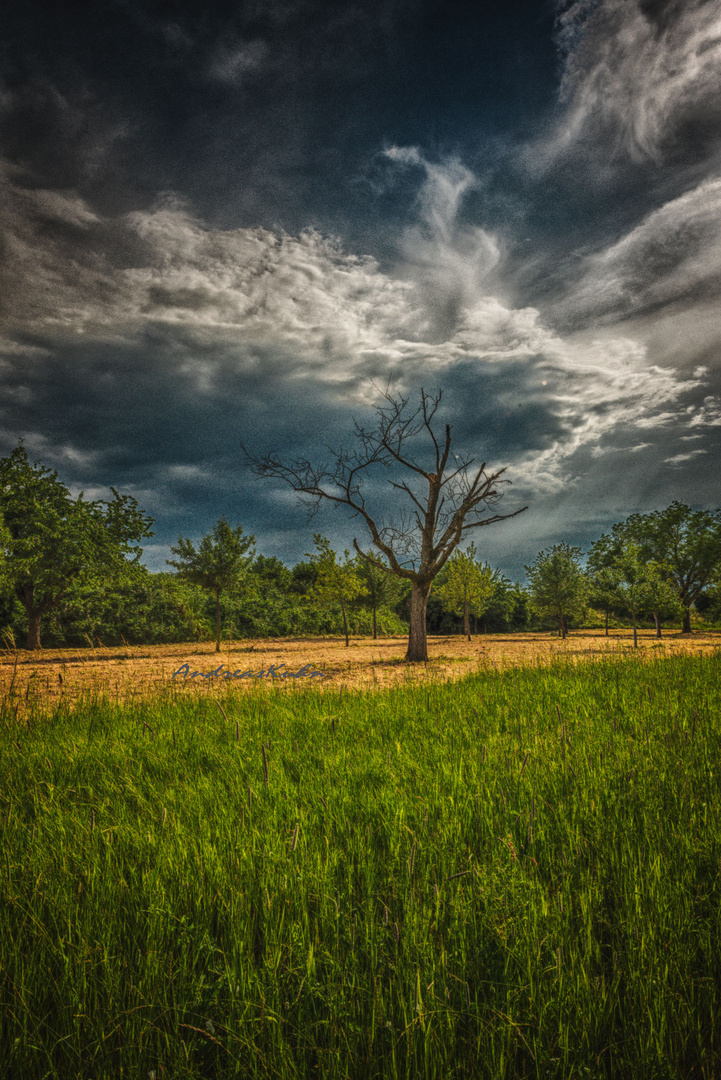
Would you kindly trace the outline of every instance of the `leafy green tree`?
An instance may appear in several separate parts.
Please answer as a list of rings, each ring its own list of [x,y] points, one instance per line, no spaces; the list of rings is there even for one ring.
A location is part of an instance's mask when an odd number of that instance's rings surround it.
[[[494,594],[493,570],[487,565],[480,566],[476,559],[476,546],[472,543],[463,551],[456,551],[447,563],[443,577],[437,586],[436,591],[445,610],[463,616],[463,632],[471,641],[470,615],[477,617],[485,612]]]
[[[632,515],[622,524],[613,528],[614,533],[618,532],[639,544],[644,556],[654,561],[673,588],[683,613],[682,629],[684,633],[691,633],[691,608],[698,597],[721,576],[721,510],[707,511],[694,511],[688,506],[676,501],[664,510],[644,515]]]
[[[721,623],[721,578],[707,588],[696,600],[696,608],[709,623],[716,624]]]
[[[317,550],[315,554],[306,554],[317,569],[317,577],[308,594],[310,601],[322,607],[330,604],[339,603],[342,614],[346,647],[349,647],[349,633],[346,606],[366,594],[366,588],[356,569],[347,549],[344,554],[344,562],[340,563],[328,539],[319,534],[314,534],[314,541]]]
[[[641,615],[653,615],[657,638],[661,637],[661,620],[679,615],[680,604],[670,580],[667,568],[653,559],[651,547],[647,541],[634,539],[643,533],[638,527],[627,527],[627,523],[620,523],[613,526],[611,534],[604,534],[592,545],[587,562],[590,602],[606,612],[606,634],[608,634],[608,615],[610,611],[623,609],[631,615],[634,621],[634,640],[637,641],[636,622]]]
[[[47,615],[43,625],[43,640],[54,645],[78,645],[93,643],[104,645],[169,643],[203,639],[208,633],[208,624],[205,613],[205,594],[203,590],[179,579],[178,575],[169,573],[152,573],[142,564],[130,564],[121,575],[109,575],[101,581],[89,579],[72,587],[65,596],[61,606]]]
[[[683,631],[691,632],[690,611],[695,602],[721,576],[721,511],[693,511],[685,505],[675,501],[665,510],[644,515],[636,514],[612,527],[611,533],[600,538],[593,546],[588,563],[595,575],[602,567],[611,567],[630,543],[638,547],[641,559],[655,564],[658,572],[670,585],[673,596],[666,590],[656,590],[657,605],[651,613],[655,621],[657,637],[661,637],[661,620],[681,614]]]
[[[634,647],[638,647],[637,623],[640,616],[669,606],[675,600],[671,585],[665,578],[659,565],[645,558],[643,550],[639,544],[629,541],[620,551],[611,569],[611,574],[616,576],[615,593],[618,602],[631,616],[633,624]]]
[[[489,629],[493,632],[517,631],[527,628],[530,620],[530,597],[528,591],[517,582],[512,582],[499,571],[492,569],[493,593],[483,616],[484,629]]]
[[[378,610],[387,607],[392,607],[399,599],[401,594],[404,590],[402,582],[380,566],[363,559],[358,555],[355,560],[355,569],[365,589],[365,593],[359,596],[360,603],[372,612],[373,639],[377,640],[377,616]],[[382,555],[378,561],[385,564]]]
[[[264,588],[271,585],[285,592],[290,591],[293,583],[293,576],[291,571],[281,560],[274,556],[265,556],[258,553],[249,569],[249,580],[258,583]]]
[[[72,587],[95,577],[121,573],[128,565],[128,555],[137,561],[143,551],[136,544],[145,537],[151,536],[152,519],[141,513],[134,498],[121,495],[112,487],[113,502],[85,501],[82,493],[74,500],[54,470],[29,461],[26,450],[21,444],[9,456],[0,460],[0,512],[10,537],[5,562],[6,579],[25,610],[28,625],[27,648],[33,650],[41,647],[40,632],[43,617],[60,606]]]
[[[254,536],[243,536],[242,526],[233,527],[222,517],[213,527],[212,532],[202,537],[197,549],[190,540],[181,536],[176,546],[171,546],[171,552],[178,556],[178,560],[165,560],[168,564],[174,567],[182,578],[212,592],[215,597],[216,652],[220,652],[221,622],[220,599],[222,591],[236,589],[252,561],[253,554],[247,554],[256,541]]]
[[[559,635],[563,638],[567,636],[569,619],[581,616],[585,608],[587,585],[585,575],[580,563],[582,555],[581,549],[561,542],[547,551],[540,552],[532,565],[524,567],[528,576],[533,610],[542,617],[551,617],[557,622]]]
[[[290,591],[295,594],[302,596],[307,595],[315,582],[318,574],[317,567],[312,561],[301,561],[293,566],[290,571],[291,575]]]

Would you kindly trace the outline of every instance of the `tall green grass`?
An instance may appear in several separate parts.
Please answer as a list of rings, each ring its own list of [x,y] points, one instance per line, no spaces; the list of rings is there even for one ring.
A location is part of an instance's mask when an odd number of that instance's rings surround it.
[[[370,693],[229,691],[220,710],[210,696],[186,692],[124,706],[93,699],[18,723],[9,701],[0,721],[0,1076],[26,1078],[393,1077],[712,1079],[721,1075],[721,654],[650,662],[632,658],[479,674],[459,682]]]

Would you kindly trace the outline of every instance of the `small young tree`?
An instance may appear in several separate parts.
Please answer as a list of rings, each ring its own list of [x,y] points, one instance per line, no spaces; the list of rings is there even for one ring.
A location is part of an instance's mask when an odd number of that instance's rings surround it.
[[[605,613],[605,636],[609,636],[609,614],[618,607],[617,584],[617,576],[607,565],[594,565],[589,554],[587,573],[588,577],[588,600],[592,607],[598,608]]]
[[[349,647],[349,631],[347,617],[346,606],[366,594],[366,589],[347,550],[344,554],[344,562],[340,563],[328,540],[320,534],[314,534],[314,540],[317,550],[315,554],[305,554],[317,568],[317,577],[308,594],[310,600],[320,606],[338,603],[342,614],[346,647]]]
[[[476,560],[476,548],[472,542],[465,551],[456,551],[447,564],[442,582],[437,586],[436,593],[446,611],[463,616],[463,632],[471,641],[470,615],[480,616],[485,612],[493,597],[495,589],[492,569],[487,566],[481,566]]]
[[[165,560],[168,564],[174,567],[182,578],[214,593],[216,602],[216,652],[220,652],[221,621],[220,610],[220,596],[223,591],[235,589],[252,561],[253,553],[247,554],[256,541],[254,536],[243,536],[243,528],[239,525],[233,528],[222,517],[213,527],[212,533],[202,537],[197,550],[190,540],[181,536],[176,546],[171,546],[171,552],[178,556],[179,560]]]
[[[529,581],[533,609],[542,617],[551,617],[557,621],[559,635],[563,638],[567,636],[569,620],[582,614],[585,607],[587,585],[584,572],[580,565],[581,549],[561,542],[550,549],[539,553],[533,565],[525,567]]]
[[[152,519],[141,513],[134,498],[121,495],[112,487],[113,502],[85,501],[82,492],[76,500],[59,480],[56,472],[38,464],[30,465],[26,449],[21,444],[9,456],[0,460],[0,511],[10,540],[6,545],[5,572],[7,583],[23,606],[28,620],[27,649],[32,650],[41,648],[40,634],[42,619],[61,604],[74,586],[85,584],[94,577],[122,574],[131,555],[136,562],[142,553],[136,542],[151,535]]]
[[[373,639],[377,640],[377,611],[384,607],[390,607],[400,599],[403,591],[403,582],[389,574],[388,570],[357,555],[354,564],[356,571],[362,582],[365,589],[365,594],[359,597],[360,603],[372,612]],[[385,564],[385,560],[380,556],[379,562]]]

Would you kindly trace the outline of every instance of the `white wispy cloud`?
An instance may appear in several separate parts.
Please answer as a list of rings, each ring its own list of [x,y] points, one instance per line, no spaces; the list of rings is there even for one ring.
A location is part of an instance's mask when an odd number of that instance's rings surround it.
[[[663,462],[670,464],[678,464],[687,462],[692,460],[698,456],[707,454],[709,452],[704,449],[699,449],[694,451],[683,453],[679,453],[675,455],[665,458]]]
[[[684,126],[701,118],[718,123],[721,113],[721,99],[718,93],[718,73],[721,56],[721,12],[717,4],[694,0],[654,7],[636,0],[576,0],[559,16],[559,41],[565,57],[560,100],[565,107],[544,150],[549,160],[566,151],[577,142],[597,142],[637,160],[649,158],[658,160],[672,149],[673,140],[683,134]]]
[[[633,229],[612,245],[584,259],[577,269],[578,284],[570,286],[563,297],[552,310],[552,314],[570,324],[624,318],[678,302],[696,305],[711,295],[716,296],[721,282],[721,179],[709,179],[650,213]]]
[[[424,178],[417,195],[417,223],[405,229],[400,243],[405,269],[424,291],[425,304],[446,329],[456,319],[461,308],[469,306],[477,300],[489,275],[497,266],[501,254],[498,240],[482,227],[458,222],[464,197],[479,185],[476,176],[457,159],[452,158],[439,162],[431,162],[415,147],[392,146],[385,151],[386,157],[400,167],[413,166],[422,168]]]

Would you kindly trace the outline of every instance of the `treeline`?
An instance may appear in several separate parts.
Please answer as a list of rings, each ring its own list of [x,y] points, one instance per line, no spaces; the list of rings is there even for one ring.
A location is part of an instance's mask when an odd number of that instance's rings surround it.
[[[47,614],[42,623],[42,646],[132,645],[214,640],[215,634],[215,602],[211,593],[171,573],[152,573],[141,565],[129,565],[122,574],[103,580],[95,579],[69,589],[58,607]],[[221,595],[222,641],[267,637],[342,636],[344,627],[340,609],[316,604],[308,597],[312,581],[312,566],[303,562],[290,569],[273,557],[258,555],[238,588]],[[0,602],[0,630],[4,631],[5,644],[27,645],[28,616],[18,598],[6,592]],[[377,613],[377,634],[407,634],[407,623],[386,607]],[[372,613],[355,604],[348,613],[350,633],[355,636],[372,634]]]
[[[360,594],[350,600],[345,591],[339,592],[337,600],[317,564],[309,559],[289,568],[275,557],[256,554],[236,588],[220,592],[221,641],[268,637],[343,636],[347,627],[349,636],[374,636],[374,597],[376,636],[408,634],[407,596],[389,576],[392,595],[382,596],[378,587],[364,585],[365,567],[355,560],[344,566],[336,556],[337,563],[346,573],[346,588],[353,587],[353,574],[361,586]],[[213,591],[184,579],[180,573],[152,573],[142,565],[129,563],[120,573],[73,583],[58,606],[44,616],[42,626],[43,647],[132,645],[214,640],[216,633],[216,603]],[[500,632],[530,628],[532,624],[527,591],[496,573],[494,592],[479,619],[474,608],[470,623],[473,632]],[[15,642],[20,648],[27,643],[28,625],[27,613],[17,596],[6,590],[0,600],[0,625],[6,645]],[[432,594],[428,608],[428,629],[431,634],[455,634],[463,629],[463,621],[439,596]]]
[[[22,445],[0,463],[0,629],[6,645],[47,646],[128,645],[215,640],[217,649],[228,639],[333,635],[404,635],[408,632],[409,584],[358,556],[336,553],[323,535],[314,534],[314,552],[292,567],[258,551],[254,538],[221,519],[197,546],[182,536],[171,550],[173,572],[153,573],[139,563],[142,540],[151,535],[152,519],[142,513],[134,499],[112,490],[112,501],[73,499],[54,471],[30,462]],[[663,623],[675,623],[688,632],[696,621],[711,625],[721,614],[721,513],[697,511],[675,502],[665,511],[632,516],[598,539],[587,553],[563,543],[540,553],[527,569],[528,585],[513,582],[479,559],[474,546],[456,550],[434,582],[427,609],[427,629],[430,634],[501,632],[555,628],[561,636],[582,625],[653,625],[660,636]]]

